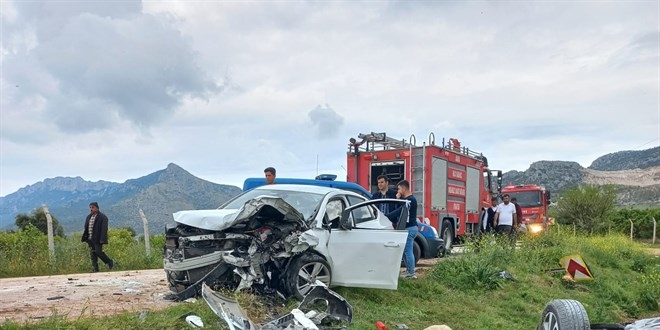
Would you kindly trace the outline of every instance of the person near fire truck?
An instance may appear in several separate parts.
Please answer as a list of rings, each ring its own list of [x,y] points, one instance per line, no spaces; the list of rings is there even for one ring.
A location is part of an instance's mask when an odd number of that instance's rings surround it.
[[[489,233],[494,231],[494,222],[496,211],[497,213],[498,199],[495,197],[491,199],[491,206],[483,209],[482,213],[480,231],[482,233]]]
[[[378,191],[372,194],[372,199],[376,200],[377,199],[381,199],[385,198],[390,199],[397,199],[397,191],[389,187],[390,179],[385,175],[381,175],[377,177],[377,181]],[[387,214],[394,210],[395,207],[389,203],[379,203],[378,206],[381,212],[386,215]]]
[[[418,231],[417,224],[417,202],[410,189],[410,183],[406,180],[402,180],[397,184],[398,192],[401,199],[405,199],[409,201],[409,216],[406,223],[406,229],[408,232],[406,243],[404,250],[404,261],[406,265],[406,270],[405,279],[416,279],[417,277],[415,271],[415,260],[413,252],[413,243]],[[386,215],[390,220],[399,218],[404,206],[402,206]]]
[[[521,225],[523,219],[522,216],[522,209],[520,205],[519,205],[516,197],[512,197],[514,198],[511,198],[511,203],[515,205],[516,211],[516,215],[517,221],[515,225],[516,229]]]
[[[267,185],[274,184],[275,182],[276,175],[276,171],[274,167],[267,167],[264,171],[266,181]]]
[[[496,227],[495,228],[497,234],[505,234],[509,235],[513,243],[515,243],[515,234],[514,227],[517,223],[516,208],[514,204],[510,202],[510,197],[507,193],[502,196],[503,202],[498,205],[497,208],[494,221]]]

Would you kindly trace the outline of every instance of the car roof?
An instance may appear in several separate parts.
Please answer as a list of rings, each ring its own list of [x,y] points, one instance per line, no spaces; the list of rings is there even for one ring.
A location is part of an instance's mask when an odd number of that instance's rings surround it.
[[[254,188],[254,190],[269,190],[292,191],[296,191],[310,193],[326,194],[335,191],[340,191],[337,189],[329,187],[309,185],[295,184],[273,184],[271,185],[265,185]]]
[[[276,178],[275,185],[286,184],[305,185],[309,186],[326,187],[341,189],[355,192],[367,198],[371,199],[371,193],[358,184],[350,182],[327,180],[308,179],[292,178]],[[243,192],[266,184],[265,178],[261,177],[262,178],[249,178],[244,181]]]

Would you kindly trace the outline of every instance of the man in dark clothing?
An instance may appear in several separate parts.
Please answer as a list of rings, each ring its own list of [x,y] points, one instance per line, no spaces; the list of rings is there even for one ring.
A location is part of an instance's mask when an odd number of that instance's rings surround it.
[[[406,224],[406,229],[408,232],[406,243],[404,250],[404,261],[406,265],[406,272],[405,279],[416,279],[415,268],[415,260],[413,250],[413,243],[418,231],[417,224],[417,202],[410,189],[410,183],[406,180],[402,180],[397,184],[398,192],[401,198],[408,200],[409,214]],[[404,206],[399,208],[386,215],[390,220],[395,219],[399,219]]]
[[[491,200],[491,207],[485,208],[482,213],[480,231],[482,233],[488,233],[494,231],[494,222],[495,214],[497,209],[497,205],[498,199],[493,197]]]
[[[516,210],[516,218],[517,220],[515,224],[514,225],[514,230],[516,230],[519,228],[523,221],[523,215],[521,207],[518,203],[516,197],[512,197],[514,198],[511,198],[511,204],[512,202],[515,206]]]
[[[90,255],[94,273],[99,271],[98,260],[99,257],[105,264],[107,264],[110,270],[114,268],[114,262],[103,251],[103,244],[108,244],[108,220],[107,216],[99,211],[99,207],[97,202],[93,202],[89,204],[90,213],[86,218],[84,230],[81,241],[87,243],[90,248]]]
[[[381,199],[385,198],[390,199],[396,199],[397,192],[393,189],[389,188],[389,178],[384,175],[380,175],[377,179],[378,191],[372,195],[372,199]],[[391,204],[393,203],[381,203],[377,205],[383,214],[387,214],[394,210],[394,208]]]

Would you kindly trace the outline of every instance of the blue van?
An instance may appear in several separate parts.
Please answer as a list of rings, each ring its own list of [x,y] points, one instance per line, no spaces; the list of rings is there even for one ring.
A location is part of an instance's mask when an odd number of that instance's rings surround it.
[[[416,264],[420,258],[427,259],[445,255],[444,245],[444,241],[438,237],[437,230],[431,226],[417,220],[418,233],[415,239],[413,249]],[[351,191],[359,194],[368,199],[372,199],[372,194],[364,188],[356,183],[340,181],[335,181],[337,175],[327,174],[322,174],[313,179],[287,178],[276,178],[275,184],[290,184],[311,185],[328,187]],[[249,178],[244,181],[243,187],[243,191],[247,191],[260,186],[266,185],[266,181],[264,177],[259,178]]]

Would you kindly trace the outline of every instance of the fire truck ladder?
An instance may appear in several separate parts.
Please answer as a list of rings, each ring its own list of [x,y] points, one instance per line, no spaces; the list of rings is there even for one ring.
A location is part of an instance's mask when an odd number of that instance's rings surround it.
[[[425,191],[426,169],[426,142],[423,142],[422,147],[413,147],[417,141],[413,134],[410,138],[411,172],[410,178],[412,187],[412,192],[418,203],[417,210],[417,216],[423,218],[424,218]],[[431,132],[429,139],[429,144],[434,144],[434,137]]]
[[[363,141],[357,145],[367,142],[365,150],[378,150],[397,149],[401,149],[411,147],[411,143],[409,143],[404,140],[398,140],[387,136],[386,133],[375,133],[373,132],[369,133],[360,133],[357,137]]]

